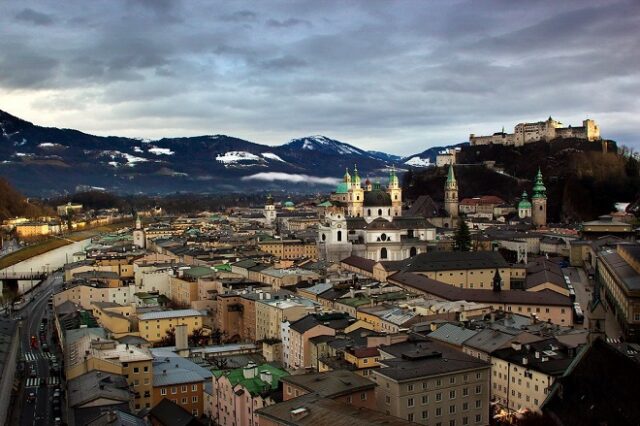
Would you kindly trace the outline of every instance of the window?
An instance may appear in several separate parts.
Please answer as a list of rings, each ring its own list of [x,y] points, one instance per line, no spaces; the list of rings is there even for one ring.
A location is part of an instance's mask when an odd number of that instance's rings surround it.
[[[414,415],[413,413],[409,413],[407,416],[408,421],[413,421],[414,419]]]
[[[476,379],[480,380],[482,378],[482,374],[481,372],[477,372],[476,375]]]
[[[464,402],[462,405],[462,409],[463,411],[467,411],[469,406],[468,403],[469,402]]]
[[[414,405],[414,398],[408,398],[407,401],[407,406],[409,407],[413,407]]]
[[[181,400],[182,405],[183,404],[187,404],[188,399],[185,397],[184,396]]]
[[[442,415],[442,410],[439,406],[435,411],[435,415],[438,417]]]
[[[360,396],[361,400],[363,401],[367,400],[367,394],[364,392],[362,392]]]
[[[423,411],[422,412],[422,419],[427,419],[428,417],[428,412],[429,411],[425,410]]]
[[[482,415],[478,414],[477,414],[475,418],[475,422],[478,423],[480,423],[482,420]]]
[[[440,393],[436,393],[436,401],[441,401],[442,399],[442,394]]]
[[[167,389],[165,388],[161,388],[161,395],[167,395]]]
[[[348,396],[347,398],[347,402],[350,403],[352,403],[352,396]]]
[[[145,366],[143,369],[144,372],[148,372],[148,366]]]
[[[175,387],[172,387],[171,393],[174,394],[178,393],[177,392],[177,387],[173,386]]]
[[[422,398],[422,404],[428,404],[428,395],[423,395]]]
[[[380,258],[383,259],[387,259],[388,256],[387,249],[383,247],[380,252]]]
[[[337,234],[337,241],[340,242],[342,241],[342,231],[338,231]]]
[[[475,407],[477,408],[481,408],[482,406],[482,400],[479,399],[475,401]]]
[[[450,405],[449,408],[449,412],[450,414],[454,414],[455,412],[455,405]]]
[[[407,390],[410,392],[414,390],[414,386],[413,384],[409,384],[407,387]]]
[[[197,403],[198,401],[198,397],[196,396],[192,396],[192,403]]]
[[[390,404],[390,396],[387,395],[385,398],[386,404]]]
[[[192,391],[196,391],[198,390],[198,386],[197,384],[193,384],[192,387]]]
[[[188,389],[189,388],[185,385],[182,385],[181,387],[181,391],[182,393],[186,393]]]
[[[439,380],[436,380],[436,386],[441,386],[442,384],[442,383],[441,379],[437,379]]]
[[[475,389],[475,393],[478,394],[480,394],[482,391],[482,387],[481,385],[477,385]]]
[[[450,393],[449,398],[451,399],[455,399],[456,397],[456,392],[457,391],[454,390],[450,391]]]
[[[450,384],[455,384],[456,380],[455,376],[451,376],[449,380]]]
[[[133,370],[134,373],[139,373],[139,369],[138,367],[134,367]]]
[[[463,397],[465,397],[469,395],[469,390],[466,386],[464,389],[463,387],[462,393]]]
[[[466,417],[466,416],[462,418],[462,425],[467,425],[469,424],[468,417]]]

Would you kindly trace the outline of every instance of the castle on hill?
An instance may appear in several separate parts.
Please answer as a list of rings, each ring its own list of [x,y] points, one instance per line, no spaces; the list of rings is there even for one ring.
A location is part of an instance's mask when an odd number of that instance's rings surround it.
[[[504,129],[500,132],[495,133],[489,136],[477,136],[473,134],[470,135],[469,141],[472,146],[498,144],[502,145],[519,146],[529,143],[541,141],[550,141],[557,138],[574,138],[583,139],[589,141],[597,141],[601,139],[599,127],[594,120],[588,119],[584,120],[581,127],[563,127],[562,123],[550,117],[545,121],[530,123],[520,123],[515,126],[514,133],[505,133]]]

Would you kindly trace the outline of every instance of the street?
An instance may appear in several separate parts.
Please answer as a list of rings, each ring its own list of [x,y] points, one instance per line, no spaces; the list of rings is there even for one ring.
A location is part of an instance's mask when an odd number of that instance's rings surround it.
[[[61,413],[54,413],[52,405],[53,391],[56,387],[61,387],[58,375],[50,375],[50,360],[54,355],[61,362],[57,346],[52,338],[53,328],[53,322],[51,310],[48,306],[49,297],[53,294],[55,288],[62,284],[62,273],[56,272],[48,277],[36,291],[34,298],[19,314],[23,317],[22,324],[21,349],[23,357],[23,380],[22,394],[17,403],[15,409],[20,413],[19,424],[24,426],[53,425],[55,417],[62,417]],[[30,393],[35,393],[35,401],[29,402],[28,397]],[[42,332],[40,329],[43,317],[47,319]],[[51,352],[43,351],[43,346],[46,342]],[[33,348],[32,341],[33,335],[38,344]],[[32,377],[31,370],[35,369],[36,377]],[[44,340],[40,339],[42,333]]]
[[[574,288],[576,295],[576,300],[580,305],[585,316],[584,325],[576,324],[575,327],[578,328],[587,327],[588,323],[589,312],[588,307],[591,300],[594,289],[594,283],[590,281],[582,268],[569,267],[564,269],[564,273],[568,276]],[[601,298],[606,310],[605,325],[605,333],[607,338],[618,339],[622,334],[620,327],[611,309],[609,309],[603,297]]]

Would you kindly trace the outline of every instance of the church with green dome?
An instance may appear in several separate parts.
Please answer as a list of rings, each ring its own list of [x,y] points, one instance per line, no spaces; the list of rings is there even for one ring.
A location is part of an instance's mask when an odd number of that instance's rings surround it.
[[[356,165],[352,173],[347,169],[341,181],[330,196],[330,207],[326,208],[325,218],[318,231],[319,253],[324,260],[337,261],[353,255],[375,260],[401,260],[427,251],[427,242],[435,240],[435,227],[423,217],[403,216],[402,190],[394,165],[389,170],[389,175],[386,187],[378,180],[372,182],[369,178],[362,182]]]

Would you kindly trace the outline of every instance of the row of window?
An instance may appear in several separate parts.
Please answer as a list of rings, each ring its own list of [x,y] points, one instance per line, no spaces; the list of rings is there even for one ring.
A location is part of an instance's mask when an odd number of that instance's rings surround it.
[[[407,391],[410,392],[414,391],[416,388],[416,384],[407,384]],[[441,387],[443,383],[443,379],[436,379],[435,382],[435,387]],[[450,376],[448,382],[450,384],[456,384],[456,376]],[[482,373],[480,372],[475,373],[476,380],[482,380]],[[428,389],[428,381],[424,381],[422,384],[422,389]],[[469,375],[465,374],[463,377],[463,382],[467,382],[469,379]],[[476,393],[481,393],[481,384],[476,387]],[[389,383],[387,383],[387,387],[389,387]]]
[[[181,389],[181,393],[186,393],[188,390],[188,385],[182,385],[180,391]],[[172,388],[171,386],[171,394],[177,394],[178,392],[178,388],[177,386],[173,386]],[[161,395],[167,395],[168,389],[167,387],[163,387],[160,391]],[[196,384],[192,384],[191,387],[191,391],[198,391],[198,385]],[[194,401],[192,402],[196,402],[198,401]],[[193,397],[196,398],[197,400],[197,397]]]
[[[469,416],[463,416],[460,425],[469,425]],[[482,423],[482,415],[478,413],[475,417],[475,423]],[[415,421],[415,417],[414,413],[410,413],[406,416],[408,421]],[[428,419],[428,412],[426,411],[421,412],[422,419]],[[456,426],[456,421],[457,420],[453,419],[449,421],[449,426]],[[434,426],[442,426],[442,422],[436,422]]]

